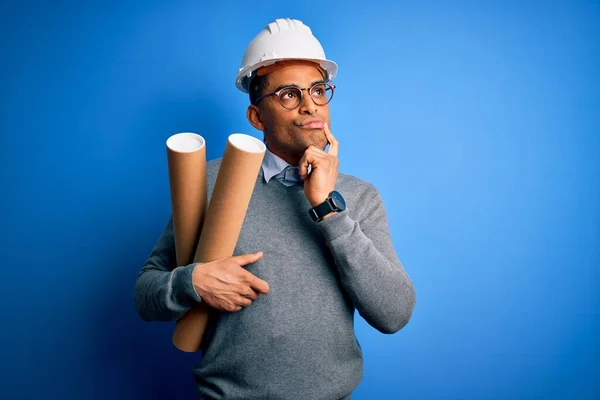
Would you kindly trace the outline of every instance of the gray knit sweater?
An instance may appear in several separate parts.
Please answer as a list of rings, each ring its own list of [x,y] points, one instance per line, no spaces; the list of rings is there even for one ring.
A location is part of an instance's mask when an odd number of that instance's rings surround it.
[[[354,333],[354,309],[373,327],[383,333],[394,333],[406,325],[415,305],[415,293],[412,284],[396,254],[390,237],[385,209],[379,194],[373,186],[349,175],[339,174],[336,189],[345,197],[347,209],[319,223],[312,222],[307,211],[310,207],[300,184],[288,187],[273,179],[266,183],[260,171],[234,255],[263,251],[263,259],[244,268],[269,283],[270,291],[239,312],[217,314],[204,336],[202,347],[203,356],[193,372],[201,399],[299,399],[324,400],[347,399],[360,382],[363,371],[362,352]],[[170,219],[138,277],[135,289],[136,311],[146,321],[175,321],[200,300],[192,284],[193,264],[176,268],[172,223]],[[220,163],[219,159],[207,163],[208,194],[211,195]]]

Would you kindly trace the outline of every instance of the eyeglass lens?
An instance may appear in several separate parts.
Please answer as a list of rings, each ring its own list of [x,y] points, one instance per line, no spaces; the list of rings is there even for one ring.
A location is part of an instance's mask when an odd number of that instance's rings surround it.
[[[289,109],[296,108],[301,103],[302,95],[302,90],[295,87],[288,87],[279,92],[279,100],[282,106]],[[317,84],[311,87],[309,92],[316,105],[325,105],[331,100],[333,93],[332,87],[328,84],[320,83],[322,84]]]

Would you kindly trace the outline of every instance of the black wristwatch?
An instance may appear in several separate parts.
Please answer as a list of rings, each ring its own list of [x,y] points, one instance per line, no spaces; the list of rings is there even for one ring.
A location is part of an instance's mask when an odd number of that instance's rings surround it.
[[[345,210],[346,206],[345,201],[341,194],[336,191],[332,191],[324,202],[308,210],[309,215],[311,216],[312,220],[316,222],[320,222],[323,218],[323,217],[332,212],[339,212]]]

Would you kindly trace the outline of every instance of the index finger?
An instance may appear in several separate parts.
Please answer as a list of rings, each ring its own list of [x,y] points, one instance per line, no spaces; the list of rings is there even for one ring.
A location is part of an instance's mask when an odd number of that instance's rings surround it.
[[[264,256],[262,252],[256,252],[258,253],[248,254],[244,254],[230,257],[230,259],[238,264],[238,265],[243,266],[253,263],[257,261]]]
[[[338,155],[339,147],[339,143],[336,138],[332,134],[330,129],[328,123],[324,123],[324,130],[326,138],[330,145],[328,152],[328,154],[337,157]]]
[[[248,283],[251,288],[260,293],[265,294],[269,292],[269,286],[267,282],[259,278],[247,271],[246,271],[249,276],[247,276],[248,279]]]

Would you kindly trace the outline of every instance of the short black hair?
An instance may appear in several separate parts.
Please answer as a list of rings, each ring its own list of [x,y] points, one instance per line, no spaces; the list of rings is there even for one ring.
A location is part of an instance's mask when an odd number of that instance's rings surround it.
[[[262,95],[264,90],[268,85],[268,75],[263,75],[261,76],[255,76],[250,80],[248,93],[249,92],[250,103],[253,105],[256,105],[257,99]]]

